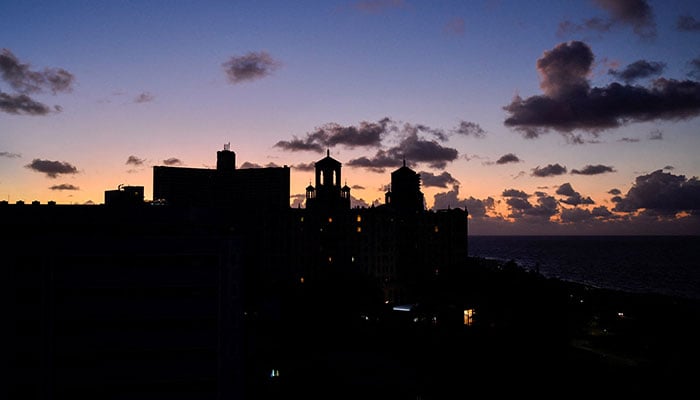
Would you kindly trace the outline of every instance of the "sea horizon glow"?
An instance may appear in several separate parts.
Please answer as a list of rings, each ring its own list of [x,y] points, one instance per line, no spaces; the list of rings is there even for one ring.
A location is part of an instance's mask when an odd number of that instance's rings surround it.
[[[0,200],[68,204],[102,204],[105,192],[123,185],[144,186],[147,200],[152,198],[152,166],[216,167],[216,152],[229,142],[239,167],[291,166],[290,206],[303,207],[304,188],[313,180],[313,163],[329,154],[342,163],[342,181],[352,188],[353,206],[367,207],[383,204],[391,173],[404,162],[421,175],[427,209],[466,208],[470,215],[470,234],[700,234],[700,19],[700,3],[693,1],[596,0],[568,2],[454,1],[365,0],[312,3],[167,2],[163,1],[131,2],[10,2],[0,8]]]

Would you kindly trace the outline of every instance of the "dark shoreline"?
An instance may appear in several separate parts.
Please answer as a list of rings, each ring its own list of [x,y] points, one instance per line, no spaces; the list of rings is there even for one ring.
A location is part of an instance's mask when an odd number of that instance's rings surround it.
[[[301,321],[296,317],[273,322],[249,321],[249,337],[254,336],[257,343],[277,343],[271,346],[249,348],[247,370],[262,374],[271,365],[280,365],[280,376],[248,380],[246,391],[256,398],[287,398],[291,396],[349,398],[366,393],[384,394],[390,398],[432,399],[451,398],[468,388],[498,394],[514,393],[525,394],[561,393],[562,388],[575,388],[579,394],[648,394],[654,392],[667,394],[690,387],[696,378],[700,331],[700,301],[655,294],[628,293],[547,278],[519,267],[513,262],[505,263],[470,257],[468,267],[435,282],[434,289],[410,315],[385,309],[368,321],[357,319],[310,318]],[[473,308],[476,312],[473,326],[464,326],[461,313],[463,308]]]

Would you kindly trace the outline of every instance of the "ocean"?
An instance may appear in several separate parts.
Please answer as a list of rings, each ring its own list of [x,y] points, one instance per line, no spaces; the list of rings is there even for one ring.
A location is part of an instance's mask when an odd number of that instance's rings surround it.
[[[469,236],[469,256],[504,261],[514,260],[521,268],[539,272],[544,276],[603,288],[642,293],[654,293],[694,299],[700,299],[700,236]]]

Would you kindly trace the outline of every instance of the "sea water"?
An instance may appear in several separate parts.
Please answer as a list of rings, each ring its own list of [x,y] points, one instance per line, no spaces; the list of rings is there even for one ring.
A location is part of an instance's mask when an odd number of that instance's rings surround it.
[[[632,292],[655,293],[696,299],[700,299],[700,236],[469,236],[469,256],[494,259],[505,262],[512,260],[525,269],[539,272],[546,277],[575,282],[598,287]]]

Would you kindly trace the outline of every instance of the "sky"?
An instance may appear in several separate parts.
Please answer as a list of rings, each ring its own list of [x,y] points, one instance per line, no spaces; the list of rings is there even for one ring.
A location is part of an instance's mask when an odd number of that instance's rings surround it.
[[[313,179],[313,163],[329,154],[342,163],[342,181],[352,188],[353,206],[383,205],[391,172],[405,163],[420,174],[427,209],[467,208],[471,234],[700,234],[700,2],[671,0],[471,1],[352,0],[344,1],[91,1],[5,1],[0,4],[0,200],[66,204],[102,204],[105,192],[121,185],[144,186],[146,199],[152,199],[152,166],[165,165],[214,169],[217,151],[230,143],[239,168],[290,166],[290,206],[303,207],[304,189]]]

